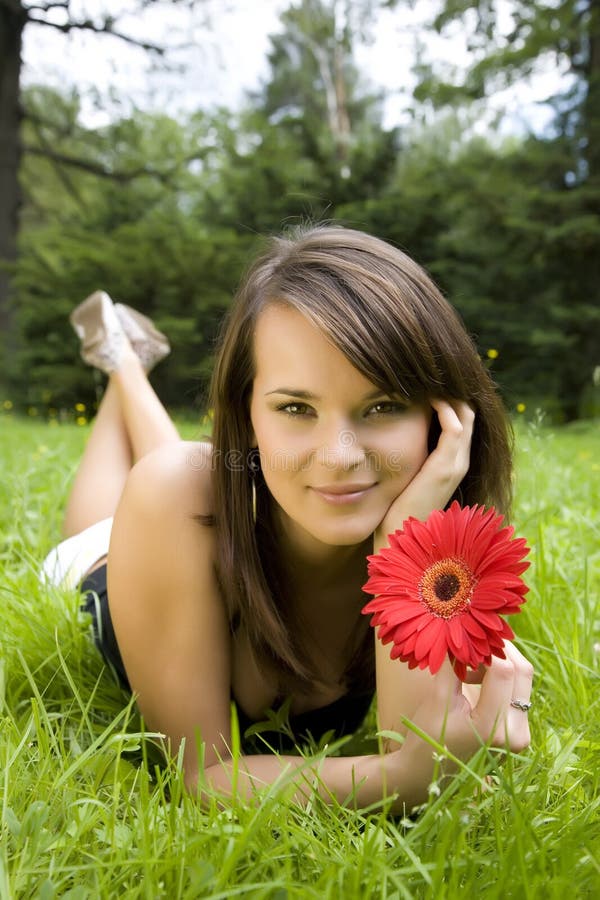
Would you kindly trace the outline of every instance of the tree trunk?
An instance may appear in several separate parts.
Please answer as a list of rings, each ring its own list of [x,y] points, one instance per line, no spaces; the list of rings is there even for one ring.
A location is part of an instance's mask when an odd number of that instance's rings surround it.
[[[17,0],[0,0],[0,335],[7,350],[12,342],[8,340],[12,331],[12,314],[10,305],[11,275],[5,264],[11,264],[16,260],[18,219],[21,196],[18,176],[21,152],[20,147],[20,131],[21,111],[19,99],[22,35],[27,19],[25,11]]]

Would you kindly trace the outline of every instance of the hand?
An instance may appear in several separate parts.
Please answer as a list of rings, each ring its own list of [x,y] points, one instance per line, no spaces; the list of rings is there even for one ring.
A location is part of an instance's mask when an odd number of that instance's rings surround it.
[[[437,446],[427,458],[419,471],[389,508],[375,533],[375,548],[387,542],[387,535],[402,527],[404,521],[411,515],[424,521],[433,510],[444,508],[468,471],[475,413],[465,401],[431,400],[431,406],[438,415],[441,431]]]
[[[481,683],[479,692],[467,686],[468,700],[448,661],[434,679],[433,689],[415,713],[414,722],[423,731],[448,748],[455,757],[464,760],[472,756],[483,743],[500,748],[508,747],[512,752],[520,752],[530,744],[530,733],[527,713],[510,705],[512,700],[530,701],[534,668],[511,642],[505,641],[504,647],[506,659],[492,658],[492,664],[471,674],[471,681]],[[424,753],[423,740],[410,731],[405,743],[413,752],[430,759],[431,754]]]

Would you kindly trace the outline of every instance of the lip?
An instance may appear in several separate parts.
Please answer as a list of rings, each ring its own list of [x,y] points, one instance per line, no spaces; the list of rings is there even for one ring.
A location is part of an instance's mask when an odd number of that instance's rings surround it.
[[[347,494],[363,492],[373,486],[374,482],[369,483],[341,484],[324,485],[313,487],[313,490],[328,494]]]
[[[374,487],[375,483],[367,484],[337,485],[328,485],[311,488],[313,491],[323,499],[329,503],[337,505],[341,505],[356,502],[364,497],[370,489]]]

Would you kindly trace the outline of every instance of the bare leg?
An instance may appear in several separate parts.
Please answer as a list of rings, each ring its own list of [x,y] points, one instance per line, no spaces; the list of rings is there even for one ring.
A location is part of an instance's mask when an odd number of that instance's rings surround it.
[[[114,514],[132,464],[151,450],[167,442],[180,440],[178,432],[151,385],[137,357],[133,352],[126,355],[118,369],[112,372],[68,499],[62,533],[68,537]]]
[[[149,381],[137,356],[133,352],[111,376],[111,380],[118,392],[121,410],[133,456],[133,461],[136,462],[151,451],[166,443],[180,440],[179,433]]]

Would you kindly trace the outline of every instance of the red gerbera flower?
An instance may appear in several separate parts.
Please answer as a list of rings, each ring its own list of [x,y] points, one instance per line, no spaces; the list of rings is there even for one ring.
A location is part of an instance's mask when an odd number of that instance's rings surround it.
[[[486,510],[481,506],[461,508],[455,500],[447,511],[433,511],[425,523],[411,517],[404,524],[402,529],[389,536],[390,546],[368,558],[368,580],[362,589],[377,596],[362,609],[365,614],[374,613],[371,624],[379,627],[378,637],[385,644],[393,642],[390,656],[408,662],[409,668],[429,668],[433,674],[438,672],[447,654],[458,677],[464,681],[468,667],[476,668],[482,663],[490,665],[492,656],[504,658],[503,641],[515,635],[500,615],[518,612],[528,590],[520,576],[530,564],[523,560],[529,550],[524,539],[514,539],[512,526],[502,527],[502,516],[493,508]]]

